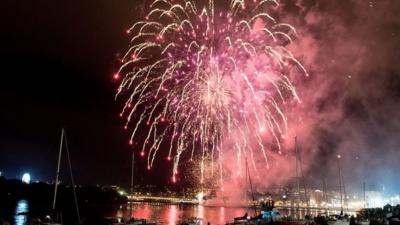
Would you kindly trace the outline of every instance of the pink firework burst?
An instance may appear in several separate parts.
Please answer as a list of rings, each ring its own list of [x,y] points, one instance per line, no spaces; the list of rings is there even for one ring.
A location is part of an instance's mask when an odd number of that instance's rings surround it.
[[[201,179],[203,181],[206,160],[211,162],[214,169],[214,162],[222,180],[222,169],[224,149],[228,146],[235,149],[239,167],[243,159],[251,159],[255,169],[254,152],[260,153],[264,161],[268,163],[268,147],[273,146],[280,151],[281,146],[280,142],[287,128],[287,118],[280,106],[291,99],[301,103],[290,78],[292,74],[308,75],[304,67],[286,47],[296,35],[296,30],[290,24],[278,22],[272,15],[280,5],[276,0],[229,0],[217,3],[212,0],[202,3],[189,0],[155,0],[149,7],[149,11],[143,21],[136,22],[127,32],[132,37],[130,46],[123,58],[123,64],[114,78],[121,81],[117,94],[126,97],[125,106],[121,112],[127,119],[126,127],[132,131],[130,143],[135,139],[143,139],[140,149],[143,156],[145,150],[149,169],[153,165],[154,160],[162,145],[167,146],[168,158],[173,160],[172,178],[175,182],[182,153],[188,152],[191,156],[199,155]],[[137,137],[146,130],[144,137]]]

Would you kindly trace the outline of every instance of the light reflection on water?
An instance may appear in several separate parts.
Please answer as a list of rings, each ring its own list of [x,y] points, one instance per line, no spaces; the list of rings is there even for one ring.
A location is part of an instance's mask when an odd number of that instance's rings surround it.
[[[176,218],[177,214],[177,207],[176,205],[172,205],[169,211],[168,224],[168,225],[172,225],[176,224],[174,222],[178,219]]]
[[[29,210],[29,206],[28,201],[24,200],[19,200],[17,203],[14,216],[14,224],[17,225],[26,225],[28,220],[27,215],[27,214]]]
[[[250,216],[254,216],[254,209],[252,208],[219,207],[212,207],[197,205],[174,205],[162,204],[140,203],[133,203],[132,216],[135,218],[141,218],[157,222],[158,224],[171,225],[175,225],[192,217],[202,218],[202,225],[206,225],[209,221],[211,225],[223,225],[229,222],[232,222],[235,217],[243,216],[247,212]],[[128,220],[130,211],[129,206],[128,209],[120,209],[117,213],[116,217],[123,217]],[[305,214],[317,215],[323,211],[317,210],[312,210],[308,212],[304,210],[300,210],[299,213],[300,218],[304,218]],[[295,216],[296,214],[294,209],[280,209],[281,216]]]
[[[137,203],[133,203],[132,216],[135,218],[142,218],[158,222],[158,223],[168,225],[175,225],[179,223],[192,217],[202,218],[202,225],[206,225],[209,221],[213,225],[223,225],[228,222],[232,222],[234,217],[242,216],[247,212],[252,216],[251,210],[243,208],[210,207],[203,206],[199,205],[175,205],[159,204]],[[130,210],[129,209],[124,209],[117,212],[117,216],[127,218],[129,217]]]

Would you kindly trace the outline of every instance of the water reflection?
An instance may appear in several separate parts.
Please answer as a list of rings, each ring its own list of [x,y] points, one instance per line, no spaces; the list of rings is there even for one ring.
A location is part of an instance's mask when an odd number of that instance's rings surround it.
[[[222,218],[225,218],[225,207],[220,207],[220,216],[221,214],[220,219]],[[224,221],[222,220],[219,221],[220,224],[224,224]]]
[[[197,211],[197,213],[196,217],[199,218],[204,218],[204,206],[200,205],[196,207]],[[203,222],[202,220],[201,222]]]
[[[134,203],[126,208],[122,208],[117,212],[116,216],[119,217],[129,218],[130,208],[128,207],[132,206],[132,216],[136,218],[142,218],[154,221],[159,224],[170,225],[175,225],[192,217],[202,218],[202,225],[206,225],[209,221],[213,225],[223,225],[229,222],[232,222],[235,217],[243,216],[246,212],[253,217],[254,212],[253,208],[218,207],[195,205],[174,205],[155,203]],[[324,212],[326,210],[308,210],[300,209],[298,212],[297,209],[279,209],[281,216],[288,216],[304,218],[305,214],[317,215]]]
[[[177,219],[177,206],[175,205],[171,205],[169,212],[168,221],[168,225],[172,225],[176,224],[175,222]]]
[[[171,225],[175,225],[179,223],[192,217],[202,218],[202,225],[206,225],[209,221],[212,225],[222,225],[228,222],[232,222],[234,217],[243,216],[246,211],[251,214],[250,210],[246,210],[245,208],[238,208],[216,207],[209,207],[198,205],[176,205],[160,204],[140,203],[136,203],[132,205],[132,216],[136,218],[142,218],[150,220],[155,221],[160,224]],[[129,209],[122,209],[117,212],[117,216],[129,217],[130,210]]]
[[[28,220],[27,214],[28,216],[29,206],[28,201],[24,200],[19,200],[17,203],[14,216],[14,224],[17,225],[26,225]]]

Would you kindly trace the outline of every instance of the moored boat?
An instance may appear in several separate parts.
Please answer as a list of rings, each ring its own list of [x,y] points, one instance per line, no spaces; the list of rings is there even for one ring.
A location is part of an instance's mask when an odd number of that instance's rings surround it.
[[[278,225],[304,225],[309,223],[309,221],[305,220],[299,220],[293,219],[286,217],[282,217],[278,209],[274,207],[274,202],[271,200],[261,206],[261,211],[258,215],[251,217],[246,213],[244,216],[234,218],[234,222],[226,224],[227,225],[261,225],[265,224]]]
[[[154,221],[152,221],[140,218],[133,218],[133,217],[127,220],[121,217],[108,217],[107,219],[112,222],[113,225],[154,225],[158,224]]]
[[[201,218],[193,217],[192,217],[187,220],[180,222],[179,225],[200,225],[202,220]]]

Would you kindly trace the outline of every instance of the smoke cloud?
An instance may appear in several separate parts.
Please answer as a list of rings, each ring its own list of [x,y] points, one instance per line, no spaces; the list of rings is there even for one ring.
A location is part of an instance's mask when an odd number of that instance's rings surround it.
[[[300,60],[308,70],[310,77],[295,77],[295,82],[302,104],[287,105],[286,110],[289,120],[289,132],[284,142],[286,154],[269,153],[270,167],[253,172],[255,189],[280,185],[289,185],[293,183],[295,174],[294,137],[297,135],[305,177],[307,185],[316,188],[322,188],[322,178],[328,182],[328,189],[338,190],[338,164],[342,167],[344,183],[348,192],[362,192],[362,182],[380,187],[387,193],[399,192],[400,176],[395,172],[399,170],[400,122],[400,67],[398,63],[400,56],[400,19],[397,15],[400,10],[400,2],[396,1],[334,0],[314,0],[292,1],[282,1],[283,9],[280,13],[280,21],[289,22],[296,27],[299,38],[288,47]],[[225,189],[234,184],[232,190],[226,190],[236,196],[242,196],[237,187],[247,188],[244,176],[237,175],[238,168],[235,162],[234,153],[228,154],[225,167],[227,175]],[[342,156],[339,163],[337,158],[338,154]]]
[[[299,29],[300,39],[291,46],[294,52],[302,55],[304,64],[308,67],[311,78],[297,87],[304,103],[301,107],[294,108],[290,118],[299,118],[299,129],[294,129],[301,138],[300,142],[303,150],[303,158],[307,167],[307,178],[312,185],[322,184],[321,177],[327,177],[331,189],[337,188],[338,170],[337,154],[342,156],[340,163],[343,168],[345,185],[352,191],[361,191],[363,182],[374,183],[390,192],[399,191],[398,184],[399,177],[395,173],[399,168],[397,161],[400,155],[398,151],[400,144],[398,137],[400,129],[400,120],[398,114],[400,107],[400,69],[396,62],[399,58],[399,35],[400,19],[396,15],[400,8],[399,1],[313,1],[299,1],[295,4],[286,1],[284,13],[292,15],[288,19]]]

